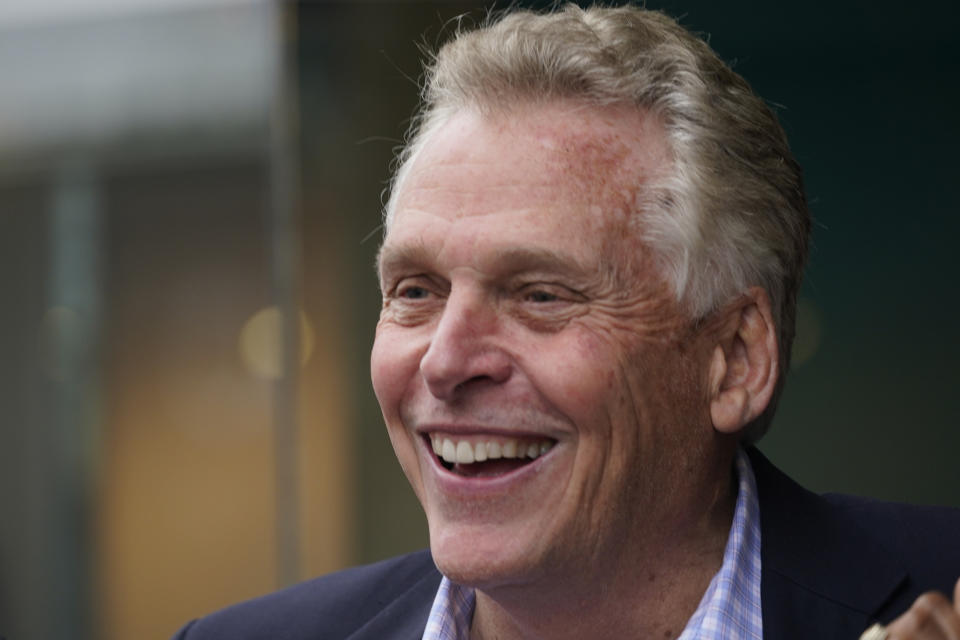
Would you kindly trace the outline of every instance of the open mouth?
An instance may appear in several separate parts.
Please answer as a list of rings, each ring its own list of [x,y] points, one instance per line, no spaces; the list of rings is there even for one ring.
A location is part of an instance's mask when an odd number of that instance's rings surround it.
[[[482,438],[472,437],[468,438],[438,434],[425,435],[441,466],[455,474],[467,477],[491,477],[506,474],[529,464],[549,451],[555,443],[553,439],[524,437],[510,438]]]

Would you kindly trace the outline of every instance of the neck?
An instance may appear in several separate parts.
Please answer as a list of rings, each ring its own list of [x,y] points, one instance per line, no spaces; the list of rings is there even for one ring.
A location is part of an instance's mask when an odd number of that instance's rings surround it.
[[[581,566],[565,571],[546,571],[540,579],[531,582],[478,589],[470,640],[522,640],[597,637],[639,638],[677,638],[701,600],[712,578],[721,567],[736,500],[736,482],[731,470],[732,462],[728,461],[721,479],[701,497],[701,507],[693,516],[666,522],[657,518],[657,525],[612,553],[592,558],[589,567]]]

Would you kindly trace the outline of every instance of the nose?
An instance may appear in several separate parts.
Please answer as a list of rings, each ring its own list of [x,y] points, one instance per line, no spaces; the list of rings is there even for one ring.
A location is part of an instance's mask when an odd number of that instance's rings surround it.
[[[451,401],[472,389],[485,385],[502,383],[509,379],[512,369],[512,361],[508,354],[496,340],[501,322],[494,307],[480,296],[466,291],[451,291],[428,348],[420,361],[420,371],[431,394],[440,400]]]

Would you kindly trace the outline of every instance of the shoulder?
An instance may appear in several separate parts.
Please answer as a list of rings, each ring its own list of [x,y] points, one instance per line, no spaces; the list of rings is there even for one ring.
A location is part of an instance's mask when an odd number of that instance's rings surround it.
[[[761,533],[761,596],[763,611],[764,636],[778,639],[855,637],[873,621],[888,622],[906,610],[921,593],[932,590],[950,591],[960,572],[960,513],[957,509],[908,505],[835,494],[818,495],[805,489],[777,469],[755,448],[748,449],[756,481]]]
[[[929,506],[892,502],[843,494],[827,493],[822,496],[827,502],[856,516],[865,526],[896,523],[902,528],[905,535],[919,535],[924,536],[946,528],[955,529],[960,527],[960,509],[952,507],[938,506]]]
[[[917,581],[950,593],[954,583],[960,575],[960,517],[960,508],[927,506],[890,502],[839,494],[824,494],[823,499],[848,515],[862,528],[867,531],[907,566]]]
[[[194,621],[186,626],[175,636],[176,640],[304,640],[308,638],[346,638],[401,600],[405,605],[395,608],[397,617],[413,618],[422,615],[424,624],[441,578],[426,550],[373,564],[345,570],[315,579],[251,600],[237,604]]]
[[[774,610],[792,625],[802,625],[811,617],[797,606],[802,596],[819,608],[833,607],[831,616],[850,616],[850,624],[865,629],[867,618],[887,620],[905,610],[920,593],[931,590],[950,591],[960,572],[960,511],[952,508],[918,506],[836,494],[819,495],[804,489],[774,466],[754,448],[749,452],[756,481],[760,513],[765,628],[768,610]],[[784,627],[770,637],[791,637]]]
[[[954,572],[960,570],[960,546],[955,542],[960,536],[960,509],[897,503],[842,494],[815,494],[803,488],[776,468],[757,449],[749,449],[749,453],[757,484],[764,534],[779,537],[789,536],[796,543],[796,533],[803,533],[802,538],[811,541],[816,551],[821,554],[841,541],[852,541],[862,548],[867,538],[876,545],[868,545],[869,549],[897,557],[908,566],[925,564],[929,561],[942,566],[946,565]],[[856,550],[849,545],[841,550],[845,556]]]

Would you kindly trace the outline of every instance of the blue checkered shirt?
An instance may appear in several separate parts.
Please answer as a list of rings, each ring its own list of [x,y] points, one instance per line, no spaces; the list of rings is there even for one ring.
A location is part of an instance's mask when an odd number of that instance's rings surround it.
[[[738,450],[736,465],[739,487],[733,522],[725,550],[721,568],[711,581],[699,605],[678,640],[737,640],[762,639],[760,517],[755,481],[751,466],[745,452]],[[458,585],[443,577],[435,599],[421,640],[467,640],[475,603],[474,589]]]

